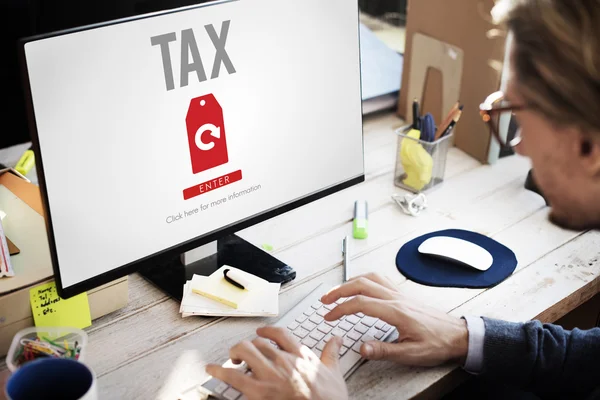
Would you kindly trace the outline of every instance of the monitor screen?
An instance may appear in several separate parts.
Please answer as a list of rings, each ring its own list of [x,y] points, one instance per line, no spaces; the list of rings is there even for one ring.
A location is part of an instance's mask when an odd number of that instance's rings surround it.
[[[23,43],[23,56],[28,84],[31,120],[55,274],[60,290],[89,288],[115,278],[115,270],[127,274],[154,255],[205,243],[211,234],[243,228],[245,221],[263,219],[285,211],[363,177],[363,162],[358,13],[357,4],[343,0],[305,0],[301,2],[282,0],[244,0],[209,3],[26,39]]]

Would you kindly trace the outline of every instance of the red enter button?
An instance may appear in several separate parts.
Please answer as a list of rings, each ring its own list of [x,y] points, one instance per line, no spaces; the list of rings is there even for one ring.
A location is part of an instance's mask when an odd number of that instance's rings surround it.
[[[183,190],[184,201],[200,195],[222,187],[227,185],[242,180],[242,171],[238,170],[228,174],[218,177]]]

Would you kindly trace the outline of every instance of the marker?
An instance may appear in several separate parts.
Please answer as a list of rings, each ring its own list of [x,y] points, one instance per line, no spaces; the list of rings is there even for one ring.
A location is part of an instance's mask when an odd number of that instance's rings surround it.
[[[14,169],[24,176],[31,170],[35,163],[34,153],[31,147],[25,151],[16,165]]]
[[[353,237],[357,239],[363,239],[367,238],[368,234],[368,207],[367,202],[363,200],[355,201],[354,209],[353,230]]]
[[[250,283],[240,274],[236,271],[228,269],[225,269],[223,272],[225,280],[235,286],[243,290],[249,290]]]

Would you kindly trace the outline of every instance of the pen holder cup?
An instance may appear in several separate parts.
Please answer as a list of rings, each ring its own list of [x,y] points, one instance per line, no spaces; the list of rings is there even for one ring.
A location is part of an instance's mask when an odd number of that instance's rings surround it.
[[[20,331],[14,336],[6,357],[6,363],[9,370],[14,372],[27,362],[46,357],[67,358],[73,359],[79,361],[83,361],[86,350],[88,338],[87,333],[80,329],[68,327],[29,327]]]
[[[433,142],[429,142],[421,140],[415,137],[415,131],[407,131],[400,129],[396,131],[398,138],[396,161],[394,179],[394,184],[398,187],[402,188],[414,193],[419,193],[424,192],[443,182],[445,173],[447,154],[452,144],[453,132]]]

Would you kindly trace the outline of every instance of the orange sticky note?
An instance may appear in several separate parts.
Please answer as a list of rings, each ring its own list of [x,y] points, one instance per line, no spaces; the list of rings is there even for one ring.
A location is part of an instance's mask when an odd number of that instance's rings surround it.
[[[83,293],[68,299],[64,299],[60,298],[57,292],[55,282],[51,282],[30,289],[30,302],[35,324],[37,326],[46,326],[73,327],[81,329],[91,326],[91,317],[87,293]]]

